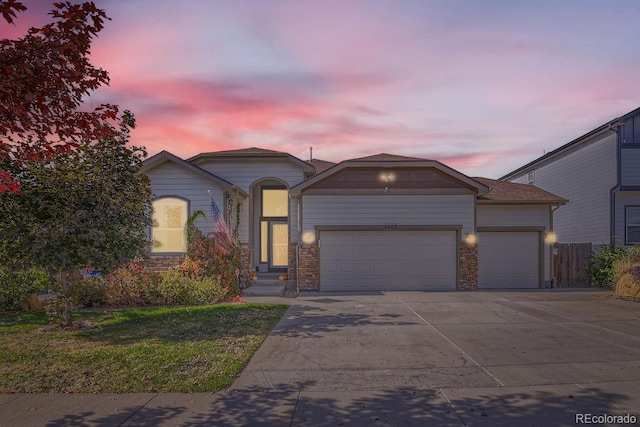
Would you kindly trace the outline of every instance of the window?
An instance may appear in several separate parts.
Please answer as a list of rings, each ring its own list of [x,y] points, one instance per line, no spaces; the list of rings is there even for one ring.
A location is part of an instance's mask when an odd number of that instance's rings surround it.
[[[527,184],[531,185],[535,185],[535,171],[534,169],[527,171]]]
[[[153,201],[153,217],[152,240],[153,240],[152,251],[154,253],[186,252],[186,241],[184,227],[186,223],[188,206],[186,201],[179,198],[167,197]]]
[[[626,207],[626,244],[640,244],[640,207]]]
[[[289,204],[288,190],[284,189],[263,189],[262,194],[262,217],[288,217],[288,202]]]

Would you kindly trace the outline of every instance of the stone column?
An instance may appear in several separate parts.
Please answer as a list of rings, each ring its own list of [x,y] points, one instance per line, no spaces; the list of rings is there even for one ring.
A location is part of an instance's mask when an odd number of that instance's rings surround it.
[[[301,242],[298,246],[298,285],[299,289],[310,290],[319,290],[319,257],[318,246],[316,242],[308,244]]]
[[[478,287],[478,250],[477,243],[471,243],[461,242],[459,246],[459,290],[476,290]]]

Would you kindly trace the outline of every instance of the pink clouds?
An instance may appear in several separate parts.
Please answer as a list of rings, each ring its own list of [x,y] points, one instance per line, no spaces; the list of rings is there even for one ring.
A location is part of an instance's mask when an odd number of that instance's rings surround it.
[[[135,112],[139,124],[132,137],[134,144],[145,145],[152,155],[164,148],[186,158],[203,151],[257,146],[284,151],[305,158],[311,145],[318,158],[335,161],[382,152],[437,159],[470,175],[499,176],[637,106],[640,95],[640,55],[633,41],[640,37],[640,28],[634,19],[640,12],[640,3],[624,3],[624,13],[616,15],[615,26],[601,18],[611,12],[606,4],[592,0],[576,3],[538,2],[412,1],[284,0],[204,1],[174,2],[166,0],[98,1],[112,19],[94,45],[92,61],[110,72],[111,86],[92,95],[91,103],[112,102]],[[33,15],[45,21],[49,2],[39,1]]]

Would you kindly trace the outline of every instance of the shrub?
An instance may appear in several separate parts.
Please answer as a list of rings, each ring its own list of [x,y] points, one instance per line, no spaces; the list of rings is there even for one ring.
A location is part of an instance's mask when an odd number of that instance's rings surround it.
[[[162,274],[162,279],[159,284],[158,290],[160,295],[166,304],[171,305],[199,305],[217,302],[223,299],[227,296],[227,292],[221,285],[219,279],[211,276],[190,276],[176,270],[171,270]]]
[[[107,296],[107,283],[106,279],[100,276],[84,276],[79,280],[69,283],[69,296],[73,304],[76,305],[86,307],[100,307],[106,305],[108,301]]]
[[[625,269],[626,263],[638,254],[638,248],[633,248],[625,249],[616,245],[603,245],[597,252],[593,252],[590,259],[590,265],[587,269],[587,273],[591,284],[596,286],[610,288],[614,286],[621,271]]]
[[[123,306],[132,305],[136,306],[153,305],[157,304],[160,296],[158,292],[158,287],[161,277],[159,273],[153,272],[134,262],[130,262],[120,267],[107,276],[106,297],[108,304],[112,306]]]
[[[5,310],[11,310],[20,308],[20,304],[28,295],[39,292],[49,286],[49,278],[43,270],[34,267],[26,270],[12,271],[6,268],[0,268],[0,309]]]

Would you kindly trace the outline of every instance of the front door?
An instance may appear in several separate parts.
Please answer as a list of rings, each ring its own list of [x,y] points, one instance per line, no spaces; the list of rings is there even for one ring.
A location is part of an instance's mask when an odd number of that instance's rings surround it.
[[[285,268],[288,266],[288,225],[286,222],[278,221],[270,221],[270,253],[269,266],[270,270]]]

